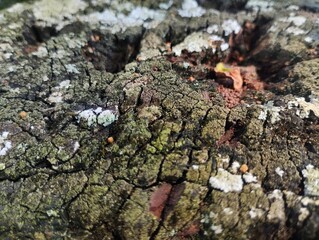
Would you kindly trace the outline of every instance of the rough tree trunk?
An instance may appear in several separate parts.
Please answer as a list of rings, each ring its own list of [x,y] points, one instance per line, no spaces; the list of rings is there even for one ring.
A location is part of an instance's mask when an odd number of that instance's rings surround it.
[[[319,235],[319,122],[319,75],[318,44],[319,29],[317,5],[307,0],[304,6],[292,1],[250,1],[246,4],[227,5],[227,11],[212,10],[206,0],[201,7],[194,1],[133,1],[69,0],[63,1],[43,0],[30,3],[20,3],[0,12],[0,231],[1,239],[255,239],[317,239]],[[224,85],[225,92],[217,90],[221,87],[212,70],[218,61],[223,61],[236,47],[226,48],[232,32],[241,35],[239,27],[246,19],[253,27],[244,32],[242,43],[250,46],[237,50],[244,53],[244,61],[238,65],[257,66],[260,81],[266,89],[250,88],[246,82],[241,94]],[[225,51],[211,49],[215,40],[210,37],[214,34],[223,37],[214,43],[221,45],[224,40]],[[168,43],[173,46],[174,57]]]

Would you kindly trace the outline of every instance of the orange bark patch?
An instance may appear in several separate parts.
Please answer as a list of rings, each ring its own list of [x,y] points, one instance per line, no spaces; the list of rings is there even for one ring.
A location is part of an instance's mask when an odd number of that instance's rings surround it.
[[[195,222],[193,223],[182,230],[178,235],[181,239],[185,239],[190,237],[196,234],[200,231],[200,226],[199,222]]]
[[[231,108],[232,108],[240,104],[241,102],[241,93],[238,92],[232,89],[224,87],[224,86],[221,85],[217,87],[217,90],[223,97],[224,98],[226,107]]]
[[[255,66],[251,65],[244,67],[240,67],[240,72],[244,82],[247,87],[247,88],[257,90],[257,91],[264,90],[265,86],[265,85],[261,80],[260,82],[259,77]]]
[[[240,68],[238,67],[227,67],[222,65],[224,64],[220,63],[219,64],[218,63],[214,69],[214,70],[216,74],[217,78],[221,79],[225,78],[229,78],[232,79],[233,83],[233,87],[235,91],[241,92],[242,91],[243,83],[244,82],[242,77],[241,75]]]

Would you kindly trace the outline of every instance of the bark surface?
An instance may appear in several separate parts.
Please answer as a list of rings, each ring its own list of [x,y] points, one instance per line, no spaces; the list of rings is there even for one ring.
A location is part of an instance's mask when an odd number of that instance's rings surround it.
[[[300,4],[296,1],[245,1],[217,10],[206,1],[166,1],[129,1],[69,0],[63,1],[43,0],[30,3],[19,3],[0,11],[0,239],[246,239],[317,239],[319,235],[319,69],[318,50],[319,38],[318,5],[310,1]],[[218,62],[230,57],[239,59],[234,53],[242,53],[245,60],[238,65],[247,66],[254,65],[258,70],[258,81],[265,86],[262,91],[253,83],[244,83],[243,92],[239,93],[217,81],[212,69]],[[245,21],[254,24],[254,29],[248,26],[242,40],[231,38],[245,29]],[[238,44],[239,49],[232,45],[232,41]]]

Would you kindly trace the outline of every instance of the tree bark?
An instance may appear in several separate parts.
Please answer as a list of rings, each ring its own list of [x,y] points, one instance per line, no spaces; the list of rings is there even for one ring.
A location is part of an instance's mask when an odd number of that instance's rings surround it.
[[[317,239],[319,235],[319,185],[319,105],[318,16],[315,5],[291,5],[298,2],[277,2],[250,1],[243,7],[222,11],[206,8],[209,4],[198,5],[196,1],[97,1],[69,0],[65,1],[43,0],[16,4],[0,12],[0,217],[0,237],[6,239],[261,239]],[[241,93],[218,81],[213,70],[216,64],[228,59],[233,64],[256,67],[261,90],[255,83],[245,82]],[[238,53],[245,59],[238,63]],[[221,51],[223,43],[230,48]],[[215,42],[213,34],[222,38]]]

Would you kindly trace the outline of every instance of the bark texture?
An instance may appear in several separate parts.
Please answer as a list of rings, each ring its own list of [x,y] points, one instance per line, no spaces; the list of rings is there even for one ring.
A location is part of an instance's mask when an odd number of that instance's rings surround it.
[[[300,4],[296,1],[241,1],[240,8],[235,4],[227,5],[230,11],[212,9],[208,1],[169,1],[99,1],[69,0],[63,1],[43,0],[30,3],[20,3],[0,11],[0,239],[247,239],[317,239],[319,235],[319,76],[318,43],[319,29],[317,5],[310,1]],[[262,91],[246,87],[235,107],[227,107],[227,97],[219,88],[211,69],[213,59],[224,60],[234,49],[219,50],[205,44],[215,41],[211,34],[223,37],[215,44],[230,43],[231,32],[241,33],[236,23],[243,26],[246,19],[257,27],[243,36],[248,47],[237,50],[245,56],[243,64],[257,67],[260,80],[266,87]],[[180,56],[169,54],[171,50]],[[189,50],[179,52],[179,48]]]

